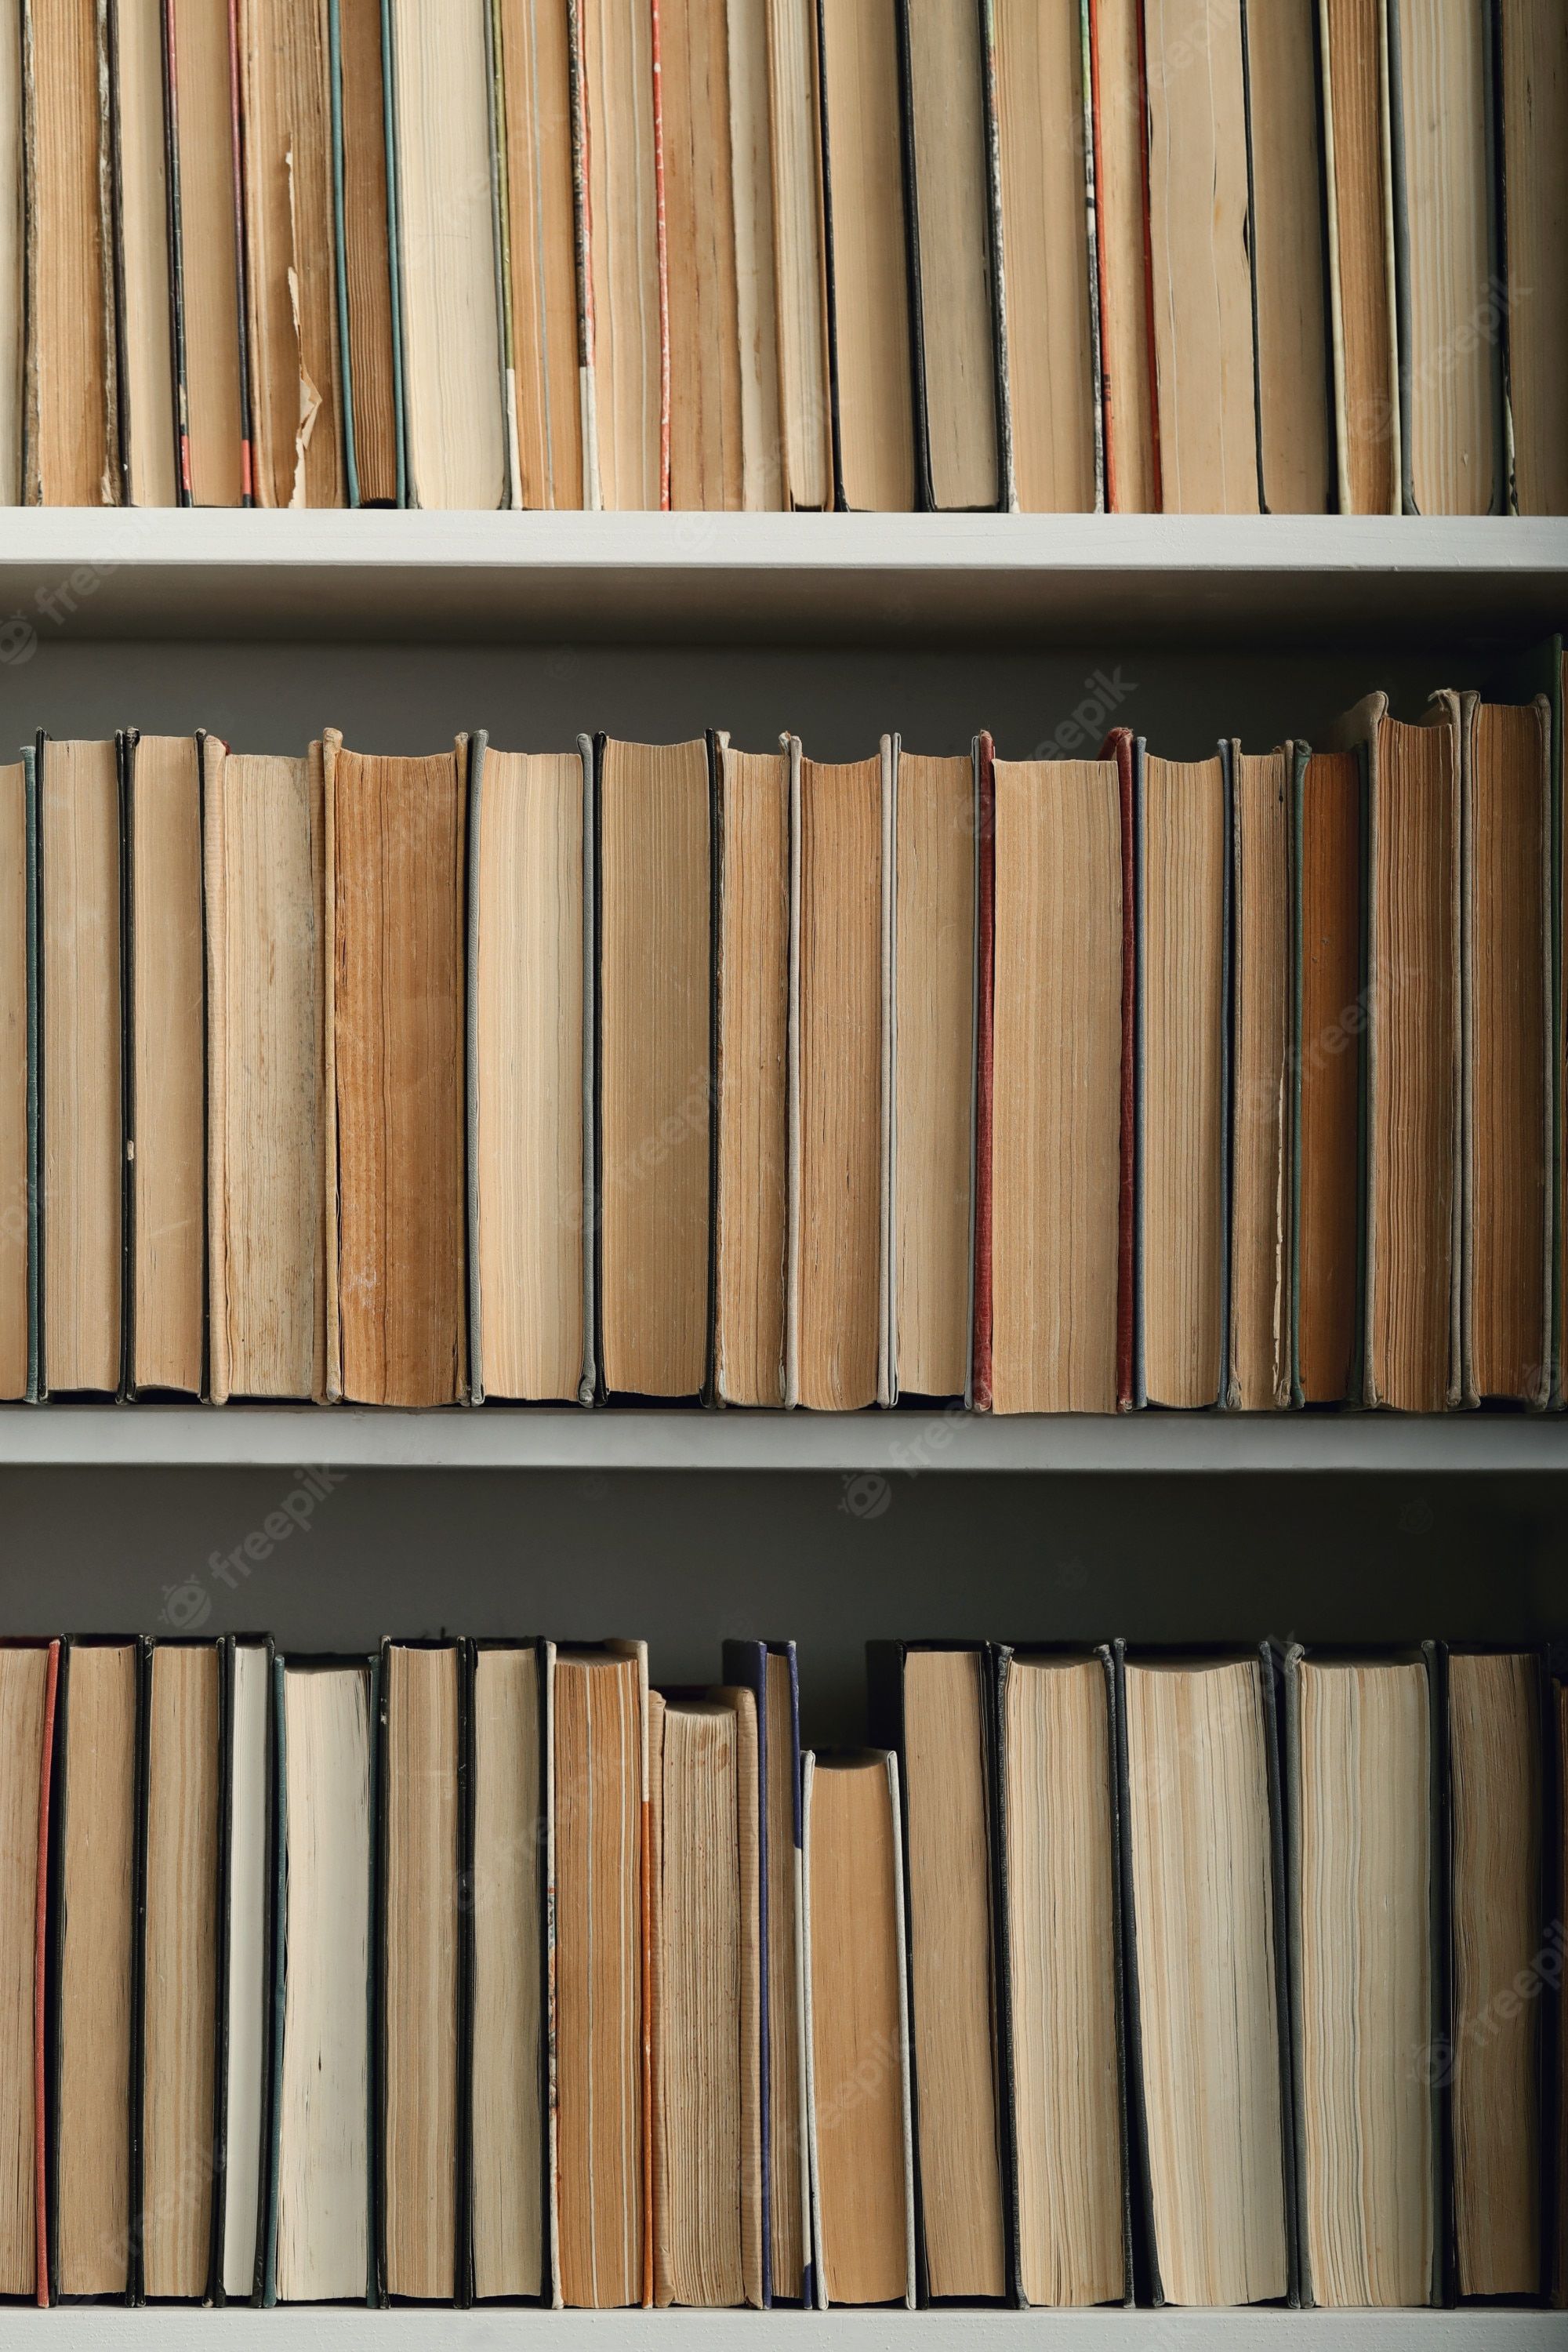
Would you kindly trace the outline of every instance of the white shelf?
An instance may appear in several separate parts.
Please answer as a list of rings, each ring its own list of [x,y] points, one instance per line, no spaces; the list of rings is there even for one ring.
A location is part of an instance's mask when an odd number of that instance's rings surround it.
[[[1555,628],[1568,608],[1568,521],[1521,519],[1123,516],[426,513],[21,509],[6,510],[0,534],[0,650],[18,677],[16,628],[32,626],[46,644],[59,636],[361,638],[469,643],[516,640],[876,643],[916,639],[937,629],[947,642],[1027,643],[1047,631],[1076,642],[1108,628],[1184,641],[1206,635],[1342,638],[1373,625],[1383,638]]]
[[[311,1408],[49,1405],[0,1410],[0,1465],[218,1467],[313,1463],[359,1467],[832,1473],[868,1477],[872,1490],[846,1499],[858,1516],[879,1517],[879,1488],[935,1472],[1181,1473],[1378,1472],[1507,1474],[1568,1471],[1568,1417],[1145,1413],[1124,1416],[1006,1417],[940,1411],[843,1414],[489,1407],[422,1412]]]

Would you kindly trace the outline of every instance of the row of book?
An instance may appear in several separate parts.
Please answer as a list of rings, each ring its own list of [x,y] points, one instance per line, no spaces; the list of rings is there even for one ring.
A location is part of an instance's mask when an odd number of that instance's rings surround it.
[[[377,1657],[277,1657],[264,1637],[177,1642],[100,1638],[0,1647],[4,2063],[0,2063],[0,2290],[46,2300],[532,2300],[577,2307],[950,2303],[1396,2305],[1562,2297],[1568,2286],[1563,1979],[1568,1684],[1542,1654],[1429,1645],[1373,1655],[1272,1646],[1202,1654],[948,1643],[869,1645],[871,1749],[803,1752],[795,1645],[727,1641],[719,1687],[653,1691],[642,1643],[387,1642]]]
[[[1008,1412],[1205,1407],[1560,1405],[1563,1394],[1561,652],[1555,644],[1514,672],[1512,701],[1444,691],[1413,725],[1373,695],[1342,723],[1342,747],[1168,761],[1120,729],[1093,761],[915,756],[892,737],[859,763],[735,751],[722,734],[666,748],[584,738],[574,754],[502,754],[479,734],[429,760],[361,756],[331,732],[302,759],[238,755],[210,736],[47,740],[0,779],[0,1397],[155,1396],[394,1404],[654,1399],[841,1410],[933,1400]]]
[[[1568,346],[1558,262],[1568,194],[1568,20],[1554,0],[7,0],[0,7],[0,502],[437,507],[1447,512],[1568,512]]]

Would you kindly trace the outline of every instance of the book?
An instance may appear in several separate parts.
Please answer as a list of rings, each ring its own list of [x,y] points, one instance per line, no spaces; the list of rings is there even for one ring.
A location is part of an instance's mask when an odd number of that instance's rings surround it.
[[[323,766],[320,743],[303,759],[237,754],[209,735],[201,739],[207,971],[207,1181],[210,1392],[215,1404],[237,1397],[321,1400],[325,1394],[324,1071],[322,1041],[325,996]]]
[[[132,2289],[135,2246],[132,2153],[138,2119],[133,2107],[133,2052],[141,1960],[137,1926],[143,1665],[136,1641],[70,1642],[61,1655],[56,1878],[58,1916],[51,1990],[53,2049],[49,2142],[49,2264],[54,2299],[127,2297]]]
[[[735,509],[744,504],[743,380],[754,360],[741,330],[736,173],[744,157],[735,143],[733,71],[754,20],[720,0],[658,0],[657,148],[662,173],[660,266],[668,316],[668,504],[675,509]]]
[[[1505,0],[1499,15],[1501,175],[1504,233],[1509,425],[1512,454],[1512,503],[1522,515],[1568,512],[1568,400],[1560,320],[1535,290],[1551,283],[1551,257],[1558,249],[1568,206],[1564,158],[1568,156],[1568,23],[1549,0]]]
[[[713,1180],[714,1393],[721,1403],[779,1407],[784,1399],[790,866],[789,753],[754,754],[734,751],[722,735],[718,740],[719,857],[717,885],[715,1110],[718,1132]]]
[[[141,1990],[137,2076],[141,2103],[139,2163],[133,2181],[141,2294],[152,2299],[210,2299],[216,2203],[213,2153],[217,2110],[216,2071],[220,1890],[220,1656],[213,1642],[153,1643],[147,1667],[141,1912]]]
[[[885,738],[879,758],[837,766],[807,761],[790,739],[792,858],[790,1021],[790,1165],[785,1402],[845,1411],[877,1402],[885,1392],[886,910],[892,748]]]
[[[990,59],[998,343],[1005,399],[1004,455],[1012,473],[1008,502],[1026,511],[1090,511],[1104,502],[1100,368],[1100,309],[1097,275],[1092,89],[1087,5],[1039,8],[1033,0],[997,0]]]
[[[1096,289],[1100,326],[1106,504],[1112,511],[1159,511],[1162,505],[1160,428],[1155,393],[1149,158],[1147,39],[1143,0],[1087,0],[1096,239]]]
[[[1137,1110],[1138,1132],[1136,1402],[1198,1408],[1221,1402],[1227,1328],[1227,1128],[1230,783],[1225,757],[1184,764],[1142,753],[1134,776],[1138,808]]]
[[[1171,513],[1256,513],[1259,507],[1257,371],[1249,236],[1249,176],[1242,0],[1145,0],[1148,229],[1152,289],[1152,333],[1162,504]]]
[[[912,2090],[916,2252],[922,2301],[1002,2299],[1008,2288],[1002,2088],[997,2063],[997,1826],[994,1812],[993,1661],[976,1645],[872,1643],[867,1650],[872,1737],[889,1741],[898,1756],[905,1855],[910,2082]]]
[[[1229,747],[1232,784],[1232,1079],[1227,1403],[1243,1411],[1285,1407],[1291,1399],[1290,1311],[1290,968],[1292,946],[1292,806],[1296,754],[1290,743],[1267,755],[1247,755],[1237,741]]]
[[[655,96],[655,18],[651,0],[637,0],[628,10],[613,0],[587,0],[571,17],[574,103],[574,170],[577,189],[586,506],[614,509],[657,509],[668,504],[669,423],[667,299],[658,219],[661,181]]]
[[[125,970],[129,1048],[126,1057],[127,1381],[131,1391],[202,1396],[205,1357],[205,1053],[201,747],[196,738],[131,735],[123,739],[125,856],[129,934]]]
[[[693,1396],[706,1386],[709,1358],[711,1062],[712,820],[710,747],[701,739],[667,748],[624,743],[599,737],[595,749],[597,820],[598,1284],[600,1377],[605,1391],[670,1397]]]
[[[1116,761],[994,761],[994,975],[989,1131],[980,1160],[989,1167],[989,1253],[976,1263],[976,1289],[988,1288],[990,1314],[988,1395],[995,1412],[1114,1411],[1120,1396],[1120,1318],[1123,1155],[1130,1152],[1131,1024],[1124,1018],[1134,947],[1124,923],[1124,877],[1131,877],[1131,768],[1125,805]]]
[[[270,2147],[274,1833],[274,1649],[267,1638],[242,1636],[223,1642],[223,1754],[218,2011],[219,2102],[217,2242],[215,2260],[215,2297],[225,2302],[258,2303],[264,2289],[266,2210]]]
[[[1504,495],[1502,352],[1493,127],[1493,11],[1489,7],[1453,9],[1436,0],[1402,0],[1389,16],[1387,73],[1395,159],[1394,220],[1398,309],[1403,501],[1406,513],[1480,515],[1500,510]]]
[[[1259,505],[1270,514],[1322,513],[1334,507],[1324,217],[1323,145],[1317,99],[1320,0],[1289,0],[1268,13],[1268,37],[1248,13],[1245,46],[1247,161],[1250,179],[1249,236],[1256,328]]]
[[[469,986],[470,1385],[473,1397],[593,1400],[594,1382],[592,1292],[592,925],[586,894],[592,880],[594,804],[591,753],[525,755],[498,752],[480,736],[470,754]]]
[[[463,927],[468,743],[429,759],[379,759],[345,751],[336,730],[324,736],[325,883],[330,946],[327,961],[327,1398],[424,1407],[460,1401],[466,1388],[463,1051],[465,1031]]]
[[[26,763],[0,766],[0,1045],[4,1053],[0,1087],[0,1401],[18,1401],[28,1394],[30,1357],[34,1339],[28,1240],[31,1156],[29,1097],[36,1086],[29,995],[35,909],[31,887],[29,841],[32,830]]]
[[[26,353],[25,272],[26,240],[22,22],[20,10],[7,11],[0,34],[0,505],[18,504],[23,493],[23,388]]]
[[[651,1906],[654,2003],[654,2302],[658,2306],[730,2307],[763,2302],[760,1876],[756,1706],[752,1691],[735,1687],[705,1698],[650,1693],[649,1719],[654,1825]]]
[[[906,511],[915,504],[916,462],[906,211],[896,21],[892,10],[867,9],[857,0],[818,0],[818,69],[827,267],[828,335],[837,507],[854,510]]]
[[[497,227],[489,9],[478,6],[451,8],[433,0],[390,0],[392,131],[396,146],[398,323],[401,336],[406,499],[410,505],[439,509],[494,509],[511,504],[497,261]]]
[[[786,509],[823,509],[836,503],[827,298],[828,257],[816,0],[766,0],[767,64],[779,387],[781,502]]]
[[[1299,743],[1294,790],[1295,950],[1292,1019],[1292,1215],[1295,1401],[1307,1405],[1341,1403],[1358,1395],[1361,1377],[1360,1201],[1363,1130],[1363,1046],[1369,1008],[1362,980],[1363,883],[1363,783],[1356,754],[1346,751],[1310,752]]]
[[[469,1928],[469,2261],[474,2297],[549,2299],[552,2260],[547,2187],[549,2102],[547,2074],[545,1937],[548,1843],[544,1810],[550,1735],[542,1645],[484,1643],[471,1651],[468,1769],[473,1898]]]
[[[1393,719],[1384,695],[1370,696],[1341,722],[1338,740],[1362,758],[1366,814],[1367,899],[1365,919],[1366,1093],[1363,1402],[1433,1412],[1452,1401],[1458,1328],[1458,1161],[1460,1144],[1459,856],[1462,741],[1458,697],[1440,696],[1419,726]]]
[[[997,343],[993,298],[985,46],[979,10],[954,10],[937,0],[900,0],[902,63],[906,84],[908,197],[912,271],[913,342],[921,503],[935,510],[995,508],[1004,502],[1005,484],[998,413]]]
[[[904,1942],[904,1891],[897,1761],[886,1750],[806,1753],[803,1773],[806,2034],[806,2122],[813,2180],[814,2273],[818,2307],[916,2301],[909,2040]]]
[[[1300,2291],[1303,2302],[1326,2307],[1421,2305],[1439,2299],[1441,2255],[1436,2210],[1437,2108],[1443,2070],[1433,1927],[1437,1855],[1433,1827],[1435,1733],[1429,1661],[1421,1654],[1375,1656],[1319,1653],[1291,1645],[1283,1656],[1285,1772],[1290,1794],[1289,1870]]]
[[[116,385],[118,361],[109,194],[111,184],[106,14],[99,0],[24,0],[21,64],[24,114],[26,338],[23,423],[23,500],[29,505],[96,506],[118,503],[120,481]]]
[[[48,1860],[51,1776],[59,1643],[7,1643],[0,1649],[0,1919],[4,1922],[0,2013],[5,2063],[0,2069],[0,2147],[4,2148],[5,2193],[0,2203],[0,2296],[26,2298],[44,2307],[49,2302],[45,2020],[49,1895]]]
[[[182,499],[189,506],[237,507],[250,502],[253,493],[243,279],[243,192],[239,175],[238,67],[233,16],[204,0],[166,0],[165,52],[170,140],[174,302]]]
[[[1115,1773],[1115,1685],[1109,1652],[1091,1655],[1002,1651],[998,1676],[998,1809],[1005,1902],[1004,2038],[1002,2062],[1008,2088],[1015,2153],[1009,2216],[1020,2301],[1027,2306],[1079,2306],[1128,2300],[1132,2289],[1127,2179],[1125,2087],[1121,2019],[1120,1849]]]
[[[889,1074],[888,1395],[896,1402],[900,1393],[963,1398],[969,1382],[974,1127],[974,1013],[976,992],[976,786],[973,757],[933,758],[904,753],[895,737],[892,748],[891,868],[887,891],[891,929]]]
[[[1548,2157],[1552,2194],[1548,2215],[1551,2302],[1559,2310],[1568,2302],[1568,2033],[1565,2030],[1565,2005],[1560,1988],[1547,2014],[1547,2115],[1554,2119]],[[1551,1826],[1546,1867],[1546,1897],[1560,1922],[1568,1916],[1568,1685],[1558,1653],[1552,1652],[1547,1676],[1544,1727],[1550,1775],[1543,1800],[1544,1817]]]
[[[1388,0],[1319,0],[1320,79],[1327,194],[1326,231],[1338,502],[1341,512],[1388,514],[1400,511],[1403,459],[1399,380],[1397,291],[1394,261],[1395,204],[1389,86],[1390,49]]]
[[[450,2301],[458,2286],[458,2238],[462,2095],[460,2060],[459,1874],[462,1839],[459,1787],[462,1701],[461,1654],[455,1644],[385,1643],[379,1679],[384,1710],[380,1794],[381,1979],[380,1991],[381,2276],[385,2294],[393,2298]]]
[[[570,42],[565,15],[538,0],[498,0],[494,37],[500,94],[496,116],[504,144],[503,323],[507,329],[508,427],[515,437],[516,501],[527,509],[578,508],[584,504]]]
[[[60,741],[39,737],[36,752],[41,1126],[39,1392],[114,1394],[121,1378],[122,1123],[121,877],[118,746],[113,740]]]
[[[1126,1658],[1121,1666],[1131,2071],[1145,2184],[1151,2284],[1156,2301],[1218,2307],[1285,2299],[1292,2285],[1288,2175],[1289,2122],[1280,2067],[1285,2011],[1279,1974],[1282,1932],[1273,1852],[1279,1817],[1267,1680],[1258,1656]]]
[[[375,2252],[373,2233],[372,2099],[376,1662],[279,1658],[275,1670],[279,1771],[277,1994],[271,2206],[268,2226],[266,2303],[375,2300]]]
[[[115,308],[119,363],[119,449],[121,470],[121,496],[130,505],[172,507],[178,503],[178,451],[171,310],[168,141],[163,50],[164,0],[114,0],[111,15],[112,99],[115,218]]]
[[[769,0],[750,0],[729,14],[729,89],[731,201],[733,212],[740,367],[741,503],[745,509],[776,510],[788,505],[781,425],[781,369],[776,225],[774,212]]]
[[[397,294],[394,273],[395,160],[389,151],[389,85],[384,39],[384,0],[337,0],[328,16],[331,68],[335,231],[346,496],[351,506],[405,504],[404,398]]]
[[[652,2131],[646,2081],[650,2026],[645,1935],[646,1851],[645,1801],[648,1765],[646,1654],[620,1645],[555,1651],[549,1670],[552,1729],[553,1981],[552,2077],[554,2101],[552,2177],[560,2300],[568,2307],[613,2308],[642,2304],[650,2297],[652,2234],[647,2157]]]
[[[1447,1658],[1451,1974],[1453,2287],[1458,2298],[1540,2297],[1546,2283],[1542,2228],[1542,2003],[1532,1991],[1542,1963],[1546,1891],[1542,1875],[1543,1776],[1541,1666],[1534,1654],[1453,1648]]]
[[[254,441],[254,495],[260,507],[342,507],[346,501],[342,443],[332,133],[333,110],[327,9],[296,0],[242,0],[238,32],[247,314]]]

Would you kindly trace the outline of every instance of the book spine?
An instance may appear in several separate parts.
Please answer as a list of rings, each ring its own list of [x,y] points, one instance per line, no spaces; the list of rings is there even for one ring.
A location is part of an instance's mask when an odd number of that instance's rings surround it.
[[[658,501],[660,511],[670,509],[671,368],[666,181],[665,166],[659,0],[648,0],[652,84],[653,156],[658,308],[659,364]]]
[[[50,2299],[49,2276],[47,2021],[48,1908],[52,1774],[61,1645],[58,1639],[48,1643],[40,1754],[33,1979],[33,2169],[35,2300],[38,2308],[47,2308]]]
[[[977,737],[974,748],[977,810],[976,953],[971,1393],[974,1411],[993,1410],[993,1234],[994,965],[994,743],[988,731]]]
[[[1100,757],[1113,759],[1117,769],[1120,817],[1121,890],[1121,1063],[1119,1150],[1117,1329],[1116,1344],[1118,1410],[1129,1411],[1137,1401],[1136,1331],[1137,1324],[1136,1198],[1137,1032],[1137,843],[1134,740],[1130,730],[1118,729],[1107,738]]]
[[[583,507],[596,511],[603,506],[598,457],[595,369],[595,320],[592,272],[593,227],[590,175],[590,127],[587,99],[584,12],[589,0],[567,0],[569,85],[571,117],[575,275],[577,293],[577,334],[583,457]]]

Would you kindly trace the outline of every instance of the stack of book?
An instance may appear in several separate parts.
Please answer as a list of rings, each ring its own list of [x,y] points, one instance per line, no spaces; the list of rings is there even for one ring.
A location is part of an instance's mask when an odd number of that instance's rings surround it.
[[[803,1753],[794,1644],[726,1642],[721,1686],[658,1692],[643,1643],[387,1642],[377,1657],[276,1657],[264,1637],[180,1642],[99,1637],[1,1646],[0,1904],[0,2293],[49,2299],[528,2301],[577,2306],[934,2303],[1403,2305],[1564,2295],[1568,2258],[1549,2155],[1564,2094],[1561,2016],[1568,1684],[1541,1654],[1437,1645],[1359,1656],[1293,1647],[1204,1654],[933,1643],[870,1645],[871,1749]]]
[[[1373,695],[1341,723],[1340,745],[1172,762],[1121,729],[1093,761],[915,756],[892,737],[858,763],[734,751],[724,734],[663,748],[584,737],[574,754],[502,754],[479,734],[428,760],[366,757],[330,731],[301,758],[241,756],[211,737],[47,740],[0,774],[0,1019],[13,1044],[0,1091],[0,1397],[147,1396],[395,1404],[653,1399],[837,1410],[933,1400],[998,1412],[1563,1403],[1561,649],[1554,644],[1508,681],[1518,701],[1443,691],[1414,725]]]
[[[1568,19],[1556,0],[38,0],[0,4],[0,503],[302,506],[1418,512],[1568,512],[1568,344],[1558,262],[1568,197]]]

